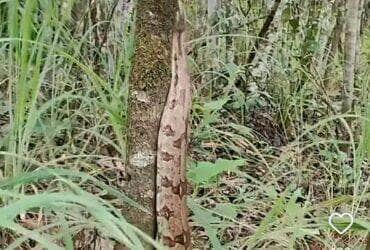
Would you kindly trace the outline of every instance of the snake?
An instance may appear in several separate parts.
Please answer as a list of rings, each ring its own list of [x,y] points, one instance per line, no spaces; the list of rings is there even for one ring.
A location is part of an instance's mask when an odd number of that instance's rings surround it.
[[[170,249],[191,249],[190,231],[188,221],[188,209],[186,203],[187,192],[186,171],[186,159],[188,143],[188,137],[189,131],[188,127],[191,104],[191,82],[187,64],[185,24],[184,18],[179,17],[172,36],[171,81],[169,90],[159,126],[157,156],[156,193],[156,208],[157,230],[158,238],[163,245]]]

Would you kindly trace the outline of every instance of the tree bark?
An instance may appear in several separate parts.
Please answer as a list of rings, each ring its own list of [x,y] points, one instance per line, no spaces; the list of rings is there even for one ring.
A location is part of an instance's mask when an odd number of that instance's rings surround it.
[[[361,30],[365,30],[369,29],[370,25],[370,2],[369,0],[365,0],[364,5],[364,22],[362,24]]]
[[[178,5],[177,1],[169,0],[139,0],[136,5],[136,45],[135,56],[129,90],[129,115],[127,141],[128,149],[126,169],[129,176],[130,180],[124,183],[123,189],[125,193],[144,207],[149,212],[144,212],[132,207],[124,207],[123,212],[128,221],[132,223],[148,234],[155,238],[156,234],[155,197],[156,190],[155,186],[156,172],[156,157],[158,130],[161,116],[168,92],[171,79],[171,47],[172,33],[178,10]]]
[[[281,0],[275,0],[275,2],[269,14],[265,20],[261,29],[258,34],[253,46],[250,52],[247,60],[247,64],[248,64],[252,63],[254,59],[259,48],[261,39],[267,38],[266,37],[266,36],[269,30],[269,28],[274,19],[279,6],[280,6]]]
[[[364,7],[364,0],[359,0],[359,4],[357,16],[357,24],[356,41],[356,45],[355,60],[355,64],[356,66],[360,65],[361,55],[361,33],[362,15]]]
[[[344,23],[343,10],[344,0],[339,0],[341,1],[336,1],[333,7],[332,11],[336,11],[336,23],[334,28],[332,34],[329,45],[330,49],[330,50],[327,61],[328,65],[325,71],[324,80],[324,86],[326,87],[330,86],[332,82],[331,79],[330,75],[333,71],[334,66],[332,62],[329,62],[334,60],[337,54],[341,39],[343,28]]]
[[[345,113],[351,111],[353,103],[354,97],[354,86],[355,72],[356,54],[356,50],[358,23],[359,0],[352,0],[347,2],[346,28],[345,37],[345,49],[344,53],[345,59],[344,76],[344,80],[342,92],[342,113]]]
[[[215,24],[212,22],[216,20],[213,19],[215,19],[215,15],[217,11],[220,6],[221,3],[220,0],[208,0],[207,2],[207,6],[208,18],[211,22],[211,23]]]

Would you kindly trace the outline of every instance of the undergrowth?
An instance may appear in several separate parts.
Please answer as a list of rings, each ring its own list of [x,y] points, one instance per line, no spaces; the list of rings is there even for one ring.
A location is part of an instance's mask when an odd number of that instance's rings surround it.
[[[207,6],[200,2],[189,3],[187,10],[188,18],[191,28],[191,63],[195,88],[194,94],[191,162],[188,176],[194,187],[190,203],[195,230],[193,236],[195,245],[216,249],[332,249],[338,247],[364,247],[366,235],[370,232],[369,209],[369,185],[370,175],[368,161],[369,146],[368,75],[368,34],[364,33],[361,65],[357,73],[356,86],[356,103],[353,114],[340,114],[343,56],[329,57],[326,45],[335,22],[329,1],[316,2],[304,1],[300,6],[297,1],[282,1],[265,40],[261,40],[253,62],[247,62],[257,35],[272,6],[268,1],[231,1],[222,5],[213,18],[207,17]],[[355,217],[353,227],[344,235],[339,235],[328,225],[328,218],[333,211],[352,213]],[[350,222],[345,220],[338,227],[343,228]]]
[[[75,249],[117,242],[134,249],[144,249],[143,240],[156,244],[152,239],[125,221],[120,209],[125,203],[143,209],[126,197],[119,189],[120,182],[126,177],[122,165],[125,159],[125,131],[128,84],[134,47],[134,14],[121,13],[115,1],[101,1],[91,5],[84,1],[12,0],[0,2],[0,181],[0,208],[1,248],[20,248]]]

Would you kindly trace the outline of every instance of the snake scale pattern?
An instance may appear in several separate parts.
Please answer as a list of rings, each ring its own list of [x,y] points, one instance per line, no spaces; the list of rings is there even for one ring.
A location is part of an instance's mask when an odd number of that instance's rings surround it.
[[[191,103],[191,85],[190,78],[187,66],[187,57],[185,45],[185,21],[178,21],[172,39],[172,75],[170,87],[160,124],[158,139],[157,162],[157,175],[156,179],[157,185],[156,200],[157,222],[158,237],[163,244],[170,249],[191,249],[190,238],[190,232],[188,222],[188,211],[186,203],[187,190],[186,175],[186,160],[188,133],[188,125]]]

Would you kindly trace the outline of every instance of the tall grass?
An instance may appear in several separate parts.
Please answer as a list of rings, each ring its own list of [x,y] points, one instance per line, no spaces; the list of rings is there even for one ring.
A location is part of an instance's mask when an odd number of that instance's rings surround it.
[[[50,249],[75,249],[77,242],[87,245],[97,243],[90,242],[84,234],[92,234],[95,240],[100,238],[112,243],[117,242],[135,249],[144,249],[143,240],[161,248],[152,239],[133,226],[127,223],[120,211],[121,206],[132,206],[138,209],[143,209],[127,197],[118,188],[121,180],[117,177],[125,174],[121,166],[125,159],[125,131],[127,99],[127,92],[134,48],[134,13],[126,20],[121,20],[114,1],[100,2],[97,7],[103,12],[114,14],[96,23],[91,23],[89,5],[83,6],[77,1],[10,0],[12,1],[0,1],[0,20],[6,21],[0,24],[0,65],[5,65],[5,74],[0,74],[0,87],[4,94],[4,102],[0,101],[0,121],[5,122],[4,133],[0,139],[0,207],[1,247],[6,247],[10,249],[40,247]],[[107,37],[106,43],[96,47],[95,29],[103,29]]]
[[[159,248],[161,248],[156,242],[133,226],[126,222],[120,211],[102,197],[109,195],[114,196],[117,203],[127,202],[135,206],[128,198],[118,191],[104,184],[89,175],[69,170],[57,170],[44,168],[7,180],[0,183],[1,188],[0,195],[12,200],[5,206],[0,208],[1,216],[0,227],[4,230],[9,230],[21,235],[7,247],[13,249],[23,245],[31,239],[42,247],[49,249],[74,249],[75,236],[82,230],[98,230],[101,237],[105,237],[135,249],[144,249],[142,238]],[[24,194],[12,190],[18,185],[36,192],[32,194],[28,192]],[[94,187],[94,193],[84,191],[80,186]],[[39,190],[40,185],[48,183],[48,190]],[[57,243],[62,241],[62,245]]]

